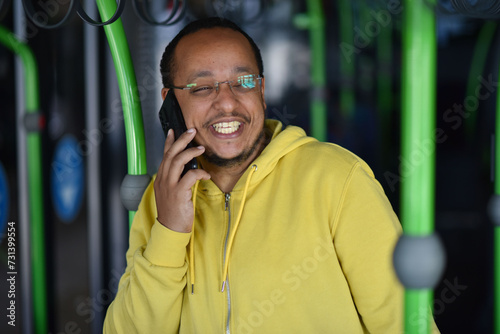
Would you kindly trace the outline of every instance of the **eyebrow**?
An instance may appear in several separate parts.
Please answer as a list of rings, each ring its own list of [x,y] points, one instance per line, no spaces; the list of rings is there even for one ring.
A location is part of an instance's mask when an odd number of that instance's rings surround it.
[[[252,71],[249,67],[243,66],[240,66],[236,67],[233,71],[233,73],[237,74],[244,73],[252,73]]]
[[[213,73],[211,71],[205,70],[204,71],[200,71],[195,73],[192,75],[188,77],[188,83],[192,83],[194,81],[199,78],[213,77]]]
[[[188,77],[188,83],[192,83],[193,82],[197,79],[202,78],[213,77],[214,75],[211,71],[207,70],[203,70],[198,72],[197,72],[192,75]],[[246,66],[238,66],[234,68],[232,72],[235,74],[248,73],[252,73],[252,69]]]

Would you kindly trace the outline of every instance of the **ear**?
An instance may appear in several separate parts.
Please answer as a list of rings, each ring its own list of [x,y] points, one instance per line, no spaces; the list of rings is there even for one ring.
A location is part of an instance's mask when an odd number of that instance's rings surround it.
[[[170,89],[168,88],[162,88],[161,92],[162,100],[164,100],[167,94]]]

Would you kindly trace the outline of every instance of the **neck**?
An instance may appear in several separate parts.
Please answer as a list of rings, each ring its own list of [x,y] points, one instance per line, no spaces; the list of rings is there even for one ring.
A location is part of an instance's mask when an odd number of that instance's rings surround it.
[[[210,175],[212,180],[216,185],[219,189],[225,193],[231,192],[238,181],[245,172],[248,167],[261,153],[267,145],[269,141],[266,135],[262,138],[261,142],[253,154],[247,159],[245,161],[233,166],[227,167],[222,167],[214,164],[207,161],[203,156],[199,157],[203,169],[207,171]]]
[[[219,167],[209,163],[206,163],[202,158],[202,164],[203,168],[210,174],[212,181],[216,184],[219,189],[225,193],[231,192],[234,187],[249,165],[249,163],[227,168]]]

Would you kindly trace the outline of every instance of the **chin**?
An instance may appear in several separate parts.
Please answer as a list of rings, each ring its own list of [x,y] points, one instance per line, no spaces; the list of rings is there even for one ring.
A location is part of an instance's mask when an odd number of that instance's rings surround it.
[[[250,146],[238,153],[233,154],[232,157],[222,156],[209,149],[207,149],[203,155],[204,159],[208,162],[219,167],[227,167],[225,168],[234,167],[245,163],[249,163],[248,161],[260,147],[265,135],[263,130],[261,132]]]
[[[209,163],[215,165],[219,167],[223,167],[227,168],[237,166],[242,164],[248,157],[243,151],[243,153],[236,156],[230,157],[224,157],[212,152],[206,152],[203,154],[203,158]]]

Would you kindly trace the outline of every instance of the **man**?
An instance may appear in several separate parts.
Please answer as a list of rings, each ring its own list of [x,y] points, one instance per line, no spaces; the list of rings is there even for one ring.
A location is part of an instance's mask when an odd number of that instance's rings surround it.
[[[164,156],[156,177],[145,193],[131,229],[126,271],[121,280],[116,298],[108,310],[104,328],[107,333],[402,333],[402,289],[393,272],[391,258],[401,227],[379,183],[366,163],[341,147],[310,138],[298,127],[283,128],[278,121],[265,120],[264,79],[260,52],[249,36],[231,22],[216,17],[191,23],[167,46],[161,65],[164,83],[162,98],[172,89],[183,112],[188,130],[176,141],[170,132],[165,141]],[[183,166],[196,156],[201,169],[191,170],[181,177]],[[185,149],[192,140],[197,147]]]

